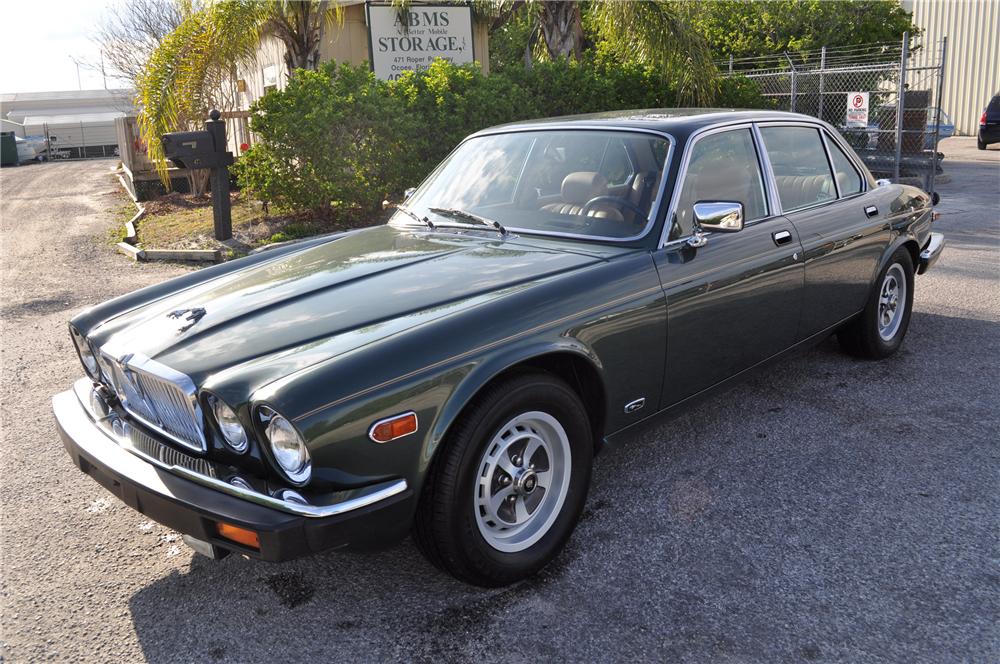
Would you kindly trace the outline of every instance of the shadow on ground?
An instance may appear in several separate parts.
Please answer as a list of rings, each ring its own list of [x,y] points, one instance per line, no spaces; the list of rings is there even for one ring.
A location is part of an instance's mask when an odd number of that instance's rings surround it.
[[[133,594],[128,606],[144,655],[149,662],[306,660],[335,661],[470,661],[659,659],[664,661],[957,660],[996,648],[999,574],[986,552],[996,550],[995,516],[1000,510],[995,480],[1000,457],[994,436],[1000,425],[995,399],[1000,390],[994,362],[1000,351],[1000,323],[916,312],[903,351],[884,362],[863,362],[841,355],[833,339],[754,378],[677,418],[650,428],[598,457],[586,513],[564,554],[538,577],[508,589],[484,590],[463,585],[429,566],[409,541],[376,554],[331,553],[280,565],[255,562],[232,556],[218,564],[195,556],[186,572],[172,574]]]

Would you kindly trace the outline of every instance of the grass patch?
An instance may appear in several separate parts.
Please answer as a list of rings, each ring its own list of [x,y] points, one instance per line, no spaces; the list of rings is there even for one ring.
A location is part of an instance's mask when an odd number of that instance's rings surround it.
[[[271,208],[266,211],[263,205],[244,196],[239,192],[233,192],[231,196],[233,235],[238,242],[250,248],[323,234],[383,223],[389,214],[364,215],[355,210],[348,211],[335,209],[324,212],[295,212]],[[138,224],[139,245],[144,248],[169,249],[223,249],[223,254],[234,258],[237,254],[215,240],[211,196],[195,197],[188,194],[171,193],[141,204],[146,208],[146,214]]]

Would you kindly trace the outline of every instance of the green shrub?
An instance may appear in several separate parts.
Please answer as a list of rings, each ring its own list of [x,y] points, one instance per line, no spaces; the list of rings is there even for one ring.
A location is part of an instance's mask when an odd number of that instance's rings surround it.
[[[241,187],[259,199],[298,209],[311,209],[336,205],[375,210],[386,195],[399,190],[412,180],[409,174],[409,137],[413,131],[413,123],[400,102],[388,92],[387,83],[378,80],[367,68],[328,63],[317,71],[299,70],[284,90],[265,95],[254,106],[250,124],[260,141],[239,160],[236,173]]]
[[[310,209],[336,205],[374,210],[385,197],[396,197],[408,186],[416,186],[445,155],[466,136],[485,127],[526,119],[613,110],[671,107],[676,104],[676,94],[651,67],[614,61],[598,56],[582,63],[564,60],[536,63],[532,68],[510,67],[486,77],[476,65],[455,65],[440,59],[421,72],[407,72],[394,82],[378,81],[365,64],[357,67],[327,63],[318,71],[298,71],[284,90],[267,93],[252,109],[251,126],[259,142],[242,156],[235,168],[240,186],[259,199],[296,209]],[[760,107],[764,105],[756,84],[747,79],[723,79],[720,84],[719,107]]]

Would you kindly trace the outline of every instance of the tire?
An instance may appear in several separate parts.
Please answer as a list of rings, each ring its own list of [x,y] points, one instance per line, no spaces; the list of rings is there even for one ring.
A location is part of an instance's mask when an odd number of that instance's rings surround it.
[[[986,150],[987,146],[987,143],[981,139],[977,139],[977,149],[980,150]]]
[[[899,248],[879,274],[867,304],[861,315],[838,332],[838,339],[843,349],[855,356],[868,359],[882,359],[890,356],[898,350],[906,335],[912,311],[914,283],[912,257],[906,248]]]
[[[546,373],[517,374],[487,387],[461,414],[438,453],[423,486],[413,530],[414,539],[425,556],[439,568],[468,583],[488,587],[506,586],[534,574],[555,558],[572,533],[583,508],[589,486],[593,452],[592,434],[586,412],[578,395],[564,382]],[[529,444],[534,448],[528,460],[519,459]],[[494,511],[487,507],[500,504]]]

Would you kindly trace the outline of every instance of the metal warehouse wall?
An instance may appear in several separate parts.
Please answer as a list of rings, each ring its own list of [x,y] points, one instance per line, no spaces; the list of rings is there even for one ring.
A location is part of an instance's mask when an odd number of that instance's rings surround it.
[[[980,115],[991,97],[1000,92],[1000,0],[902,0],[902,7],[913,14],[913,22],[922,29],[921,44],[933,45],[943,37],[948,36],[948,48],[941,108],[950,115],[959,133],[969,135],[977,133]],[[934,63],[939,55],[922,49],[910,61],[917,66]]]

